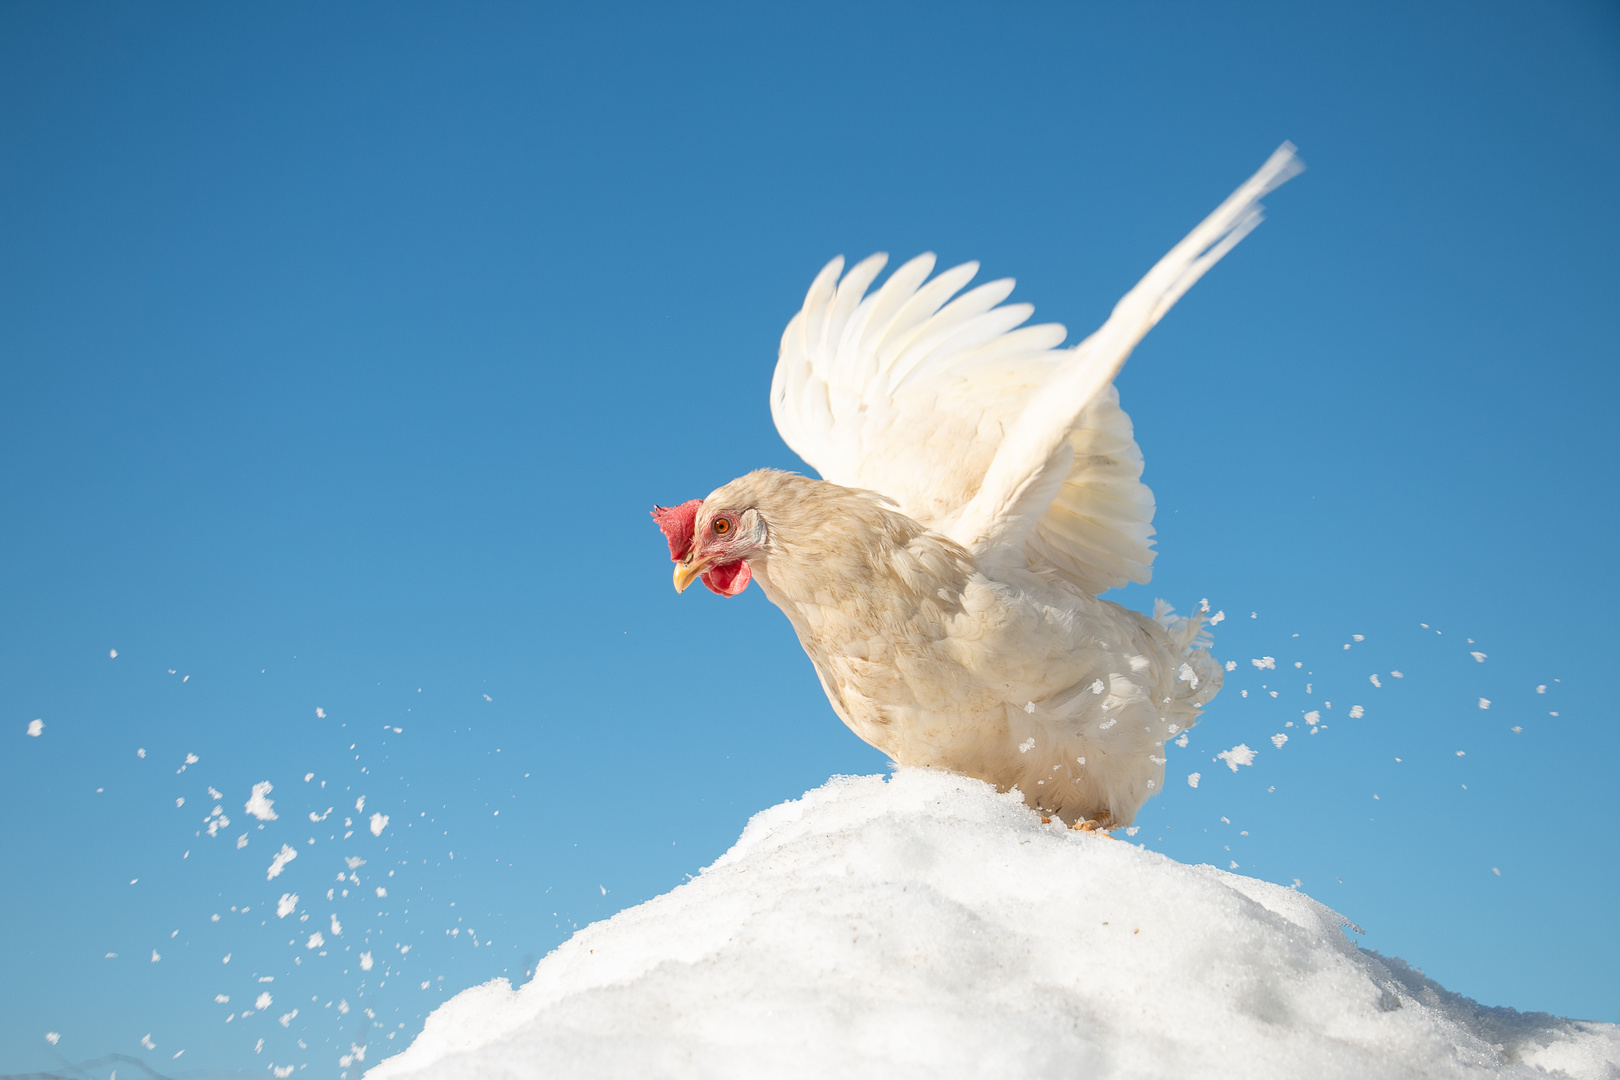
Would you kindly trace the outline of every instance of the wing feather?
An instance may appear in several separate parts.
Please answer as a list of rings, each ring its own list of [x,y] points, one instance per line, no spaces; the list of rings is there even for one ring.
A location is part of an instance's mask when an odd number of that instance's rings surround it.
[[[989,312],[1009,296],[1016,283],[1009,278],[990,282],[973,289],[947,304],[918,331],[916,339],[900,351],[889,371],[889,390],[898,391],[920,366],[944,344],[949,343],[957,332],[976,317]]]
[[[1027,493],[1043,486],[1043,473],[1054,467],[1053,447],[1067,440],[1087,406],[1109,385],[1136,345],[1187,289],[1262,220],[1259,199],[1301,170],[1292,145],[1285,142],[1259,170],[1167,254],[1116,305],[1105,325],[1076,347],[1071,358],[1049,376],[1038,394],[1031,395],[1013,428],[1000,445],[975,494],[946,532],[980,556],[1013,557],[1047,508],[1032,509]]]
[[[838,285],[834,301],[829,312],[828,330],[824,344],[835,346],[841,354],[845,347],[843,339],[848,334],[850,321],[855,314],[866,291],[889,260],[887,254],[880,253],[868,257],[853,267]]]
[[[933,325],[931,321],[945,303],[976,275],[980,264],[976,262],[969,262],[944,271],[918,290],[895,317],[885,336],[879,355],[880,370],[889,371],[898,356],[915,340],[919,330]]]
[[[831,482],[883,492],[909,515],[965,544],[983,561],[1016,564],[1058,575],[1091,592],[1150,579],[1152,559],[1154,496],[1141,481],[1143,459],[1111,381],[1139,340],[1199,278],[1262,220],[1260,198],[1303,168],[1285,143],[1266,164],[1149,271],[1118,303],[1103,326],[1073,349],[1060,349],[1067,332],[1061,324],[1024,325],[1034,312],[1029,304],[1004,304],[1015,284],[1005,278],[962,291],[980,269],[977,263],[964,263],[930,278],[937,259],[929,252],[900,265],[871,293],[888,257],[874,254],[844,273],[842,256],[821,269],[784,333],[771,391],[772,415],[787,445]]]

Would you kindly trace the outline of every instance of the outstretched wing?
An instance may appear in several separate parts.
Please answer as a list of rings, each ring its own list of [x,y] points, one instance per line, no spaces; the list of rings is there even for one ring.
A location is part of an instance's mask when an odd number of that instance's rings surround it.
[[[899,267],[876,292],[866,295],[887,257],[874,255],[843,274],[842,257],[824,267],[784,333],[771,393],[772,416],[785,441],[830,482],[882,492],[911,517],[958,540],[981,556],[1011,557],[1035,569],[1053,570],[1091,593],[1150,578],[1153,497],[1141,480],[1142,458],[1111,381],[1137,342],[1193,283],[1262,219],[1258,199],[1300,170],[1291,146],[1285,143],[1263,168],[1163,259],[1119,302],[1103,327],[1073,349],[1059,349],[1067,331],[1057,323],[1024,327],[1034,309],[1029,304],[1002,304],[1014,287],[1008,278],[958,294],[977,272],[976,262],[952,268],[929,280],[936,258],[924,254]]]

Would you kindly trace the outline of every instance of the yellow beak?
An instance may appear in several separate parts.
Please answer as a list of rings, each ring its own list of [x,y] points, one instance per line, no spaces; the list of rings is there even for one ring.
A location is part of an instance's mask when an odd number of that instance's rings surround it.
[[[673,584],[677,593],[681,593],[695,580],[699,577],[712,559],[703,559],[695,561],[679,563],[675,567],[673,575]]]

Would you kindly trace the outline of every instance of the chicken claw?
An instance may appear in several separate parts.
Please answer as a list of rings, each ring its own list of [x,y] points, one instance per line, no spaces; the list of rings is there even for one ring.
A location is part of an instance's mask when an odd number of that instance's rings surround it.
[[[1110,831],[1118,827],[1111,814],[1104,812],[1099,818],[1089,819],[1072,824],[1068,827],[1078,831],[1089,832],[1096,832],[1112,838]]]

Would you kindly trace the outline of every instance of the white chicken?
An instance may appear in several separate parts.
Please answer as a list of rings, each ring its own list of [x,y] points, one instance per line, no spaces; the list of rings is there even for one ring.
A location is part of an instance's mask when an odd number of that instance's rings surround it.
[[[1161,601],[1152,618],[1097,597],[1098,592],[1151,578],[1154,496],[1140,480],[1144,462],[1112,381],[1135,345],[1193,283],[1261,221],[1261,198],[1300,170],[1292,145],[1286,144],[1122,298],[1099,331],[1067,350],[1061,325],[1021,326],[1034,311],[1029,304],[1003,304],[1014,282],[992,281],[951,299],[978,271],[970,262],[929,279],[935,257],[915,257],[867,296],[887,257],[875,254],[843,274],[842,257],[824,267],[784,333],[771,392],[772,415],[784,441],[825,478],[817,480],[775,470],[756,470],[684,505],[653,511],[669,542],[678,592],[700,577],[716,593],[735,596],[754,579],[791,622],[837,715],[860,737],[901,765],[944,768],[1020,792],[1029,806],[1083,828],[1126,826],[1163,783],[1167,743],[1192,724],[1223,681],[1199,612],[1182,619]]]

